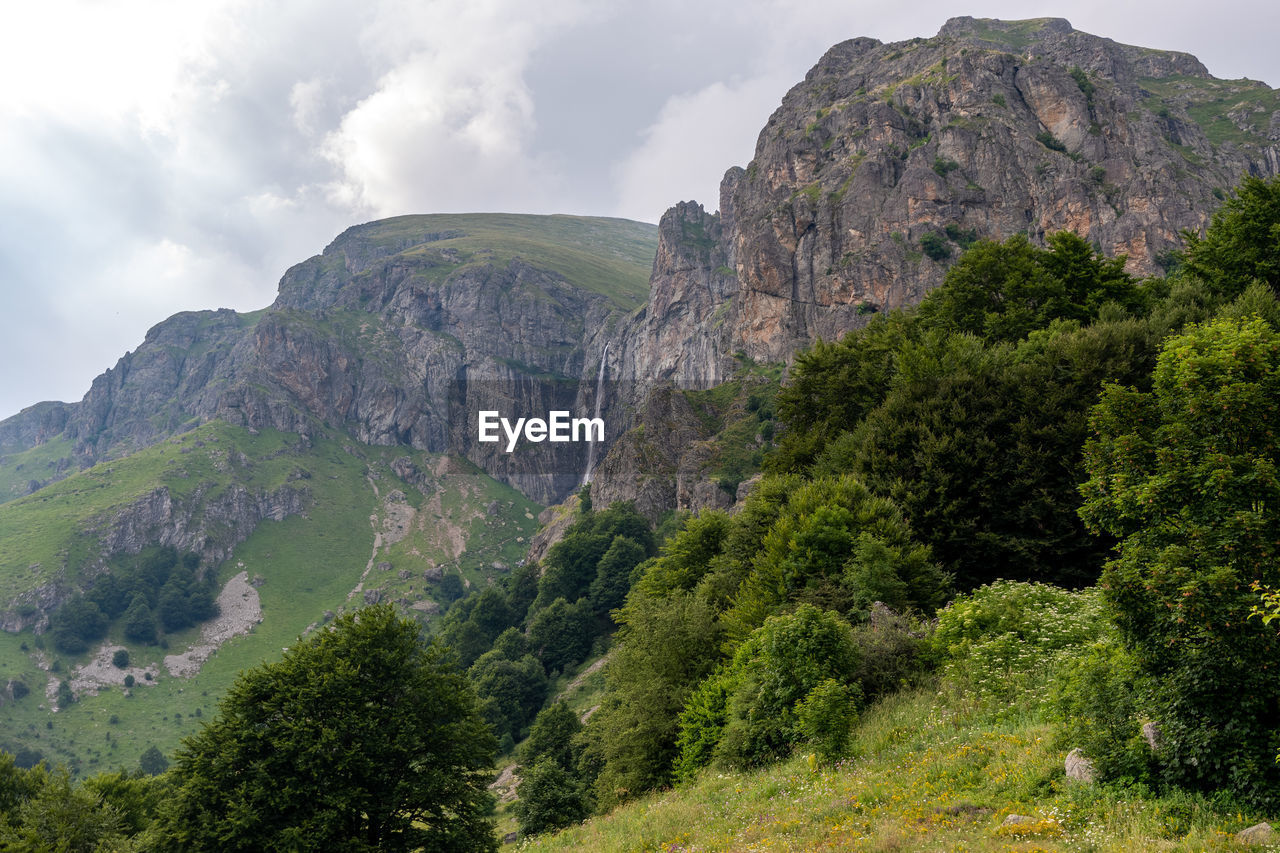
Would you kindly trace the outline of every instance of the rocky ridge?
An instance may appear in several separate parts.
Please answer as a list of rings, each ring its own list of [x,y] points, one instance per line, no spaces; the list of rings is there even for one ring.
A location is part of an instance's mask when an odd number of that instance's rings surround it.
[[[653,227],[622,221],[567,217],[459,216],[402,217],[350,228],[320,254],[291,268],[281,279],[278,298],[269,309],[249,315],[225,310],[180,313],[151,329],[142,345],[96,379],[80,404],[42,403],[0,424],[0,448],[21,450],[61,434],[71,438],[78,467],[127,453],[214,419],[256,429],[273,428],[306,435],[325,425],[343,429],[362,442],[460,454],[544,504],[563,498],[580,480],[586,450],[581,444],[509,454],[496,445],[477,443],[474,411],[531,414],[559,409],[586,412],[600,354],[621,317],[641,300],[653,244]]]
[[[886,44],[865,37],[834,45],[787,95],[759,135],[754,158],[746,168],[730,168],[722,181],[717,215],[686,201],[664,215],[649,304],[623,331],[618,369],[626,375],[704,387],[725,380],[738,353],[758,361],[783,361],[819,336],[830,340],[864,324],[870,315],[917,302],[942,280],[948,265],[969,241],[1025,233],[1035,242],[1060,229],[1080,233],[1109,255],[1124,254],[1133,273],[1158,274],[1183,229],[1200,230],[1222,196],[1244,176],[1280,174],[1280,94],[1257,82],[1217,80],[1191,55],[1124,45],[1076,30],[1063,18],[1011,22],[955,17],[933,38]]]

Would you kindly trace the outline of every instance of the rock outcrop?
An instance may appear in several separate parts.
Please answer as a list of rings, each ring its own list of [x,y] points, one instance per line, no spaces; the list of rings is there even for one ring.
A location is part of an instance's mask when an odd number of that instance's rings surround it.
[[[625,375],[705,386],[724,380],[739,352],[757,361],[783,361],[819,336],[829,340],[864,324],[870,315],[917,302],[941,281],[949,264],[970,240],[1027,233],[1035,242],[1060,229],[1078,232],[1108,254],[1125,254],[1134,273],[1157,274],[1183,229],[1201,229],[1222,196],[1246,174],[1269,176],[1280,172],[1280,95],[1257,82],[1216,80],[1190,55],[1129,46],[1075,30],[1061,18],[1014,22],[954,18],[934,38],[886,44],[864,37],[836,44],[784,99],[759,136],[754,158],[746,169],[730,168],[722,182],[719,215],[682,202],[664,216],[649,305],[626,329]]]
[[[84,531],[101,544],[103,555],[135,554],[152,545],[170,545],[181,551],[199,554],[204,562],[215,565],[230,556],[234,546],[245,540],[261,521],[268,520],[282,521],[287,517],[304,511],[310,497],[306,487],[288,485],[270,492],[253,492],[238,484],[207,493],[208,486],[202,486],[185,498],[175,498],[166,487],[160,487],[107,518],[100,519],[94,529]]]

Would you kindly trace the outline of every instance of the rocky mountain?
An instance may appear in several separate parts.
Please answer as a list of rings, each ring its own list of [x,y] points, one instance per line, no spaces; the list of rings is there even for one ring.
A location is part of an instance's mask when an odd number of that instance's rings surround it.
[[[1183,229],[1201,229],[1220,198],[1245,175],[1272,176],[1280,173],[1280,94],[1258,82],[1217,80],[1191,55],[1125,45],[1075,30],[1062,18],[1009,22],[955,17],[934,37],[887,44],[863,37],[836,44],[785,97],[759,136],[754,158],[745,168],[729,168],[721,184],[718,214],[690,202],[675,206],[663,216],[649,303],[624,331],[616,367],[626,375],[704,387],[726,379],[739,352],[759,362],[781,361],[819,336],[829,340],[864,324],[871,314],[914,303],[942,280],[948,265],[970,241],[1026,233],[1034,242],[1059,229],[1077,232],[1109,254],[1125,254],[1134,273],[1159,273]]]
[[[0,451],[12,454],[62,441],[67,452],[35,471],[0,473],[16,495],[95,461],[119,456],[211,420],[305,434],[326,423],[365,443],[458,453],[541,503],[559,501],[579,483],[587,460],[582,445],[515,453],[475,442],[474,413],[481,408],[524,413],[589,409],[606,344],[610,441],[629,428],[665,429],[687,448],[707,439],[708,419],[666,394],[650,397],[657,384],[704,389],[726,380],[744,363],[780,363],[817,337],[835,338],[882,311],[919,301],[969,242],[1024,233],[1036,242],[1055,230],[1075,230],[1140,273],[1160,273],[1183,229],[1198,229],[1240,176],[1280,173],[1280,95],[1259,82],[1216,80],[1190,55],[1125,45],[1075,30],[1061,18],[1011,22],[956,17],[934,37],[887,44],[862,37],[836,44],[786,96],[761,133],[752,162],[725,173],[716,214],[690,201],[669,209],[656,230],[635,223],[574,217],[412,216],[361,225],[344,232],[321,254],[287,271],[272,307],[247,316],[228,311],[180,314],[154,328],[141,346],[97,379],[81,403],[44,403],[0,424]],[[723,497],[693,485],[709,465],[668,450],[652,471],[653,435],[619,444],[617,456],[600,461],[599,498],[642,498],[651,511]]]
[[[589,465],[584,444],[526,446],[513,453],[476,440],[477,411],[536,417],[557,408],[585,414],[603,400],[609,452],[595,459],[591,497],[597,506],[628,498],[655,520],[668,509],[730,505],[745,492],[773,433],[771,399],[789,357],[818,337],[833,339],[880,313],[919,301],[972,241],[1074,230],[1139,273],[1161,273],[1183,229],[1199,229],[1242,175],[1280,175],[1280,94],[1258,82],[1217,80],[1189,55],[1123,45],[1075,30],[1060,18],[1010,22],[956,18],[934,37],[890,44],[857,38],[834,46],[784,99],[761,133],[751,163],[727,170],[715,213],[692,201],[673,206],[657,225],[572,216],[411,215],[355,226],[283,276],[275,303],[259,312],[208,311],[179,314],[157,325],[76,403],[43,402],[0,424],[0,629],[0,662],[56,699],[61,665],[29,632],[48,628],[55,611],[137,555],[165,545],[189,553],[243,599],[262,600],[239,657],[211,658],[194,682],[165,676],[129,701],[154,717],[128,730],[126,749],[140,755],[158,724],[174,744],[183,729],[168,707],[222,691],[240,667],[274,653],[343,607],[390,599],[429,617],[466,585],[488,583],[549,544],[572,516],[564,507],[545,511],[550,526],[535,538],[537,511],[574,493]],[[80,757],[92,718],[64,715],[44,744]],[[46,706],[14,701],[5,711],[4,731],[48,732]],[[177,672],[150,646],[147,673]]]
[[[0,449],[13,454],[58,437],[69,440],[75,468],[125,454],[214,419],[254,429],[272,428],[307,435],[323,423],[345,430],[361,442],[460,454],[542,504],[561,499],[581,482],[587,447],[580,443],[515,452],[477,442],[475,412],[482,409],[514,414],[588,410],[599,357],[621,318],[642,303],[657,234],[651,226],[621,220],[497,215],[401,216],[348,229],[320,254],[290,269],[280,281],[278,300],[266,310],[246,315],[227,310],[179,314],[152,328],[141,346],[99,377],[81,403],[44,403],[0,424]],[[20,480],[19,491],[28,490],[67,470],[63,468]]]
[[[646,471],[654,441],[630,439],[599,464],[598,497],[640,499],[651,511],[723,500],[721,493],[692,485],[708,470],[705,447],[690,461],[681,449],[709,439],[706,419],[664,394],[645,405],[657,384],[703,389],[725,381],[744,363],[780,363],[819,336],[834,339],[880,312],[919,301],[971,241],[1025,233],[1036,242],[1055,230],[1075,230],[1140,273],[1160,273],[1183,229],[1198,229],[1242,175],[1280,173],[1280,95],[1259,82],[1216,80],[1190,55],[1125,45],[1075,30],[1062,18],[1009,22],[956,17],[934,37],[887,44],[863,37],[836,44],[786,96],[759,136],[753,161],[725,173],[715,214],[691,201],[667,211],[658,227],[579,217],[409,216],[349,228],[320,254],[286,272],[273,306],[247,316],[228,311],[180,314],[157,326],[76,404],[44,403],[0,424],[0,453],[69,444],[38,471],[0,472],[0,485],[19,495],[95,461],[119,456],[211,420],[306,434],[327,423],[366,443],[458,453],[541,503],[557,502],[578,485],[587,461],[581,444],[511,454],[475,441],[474,414],[480,408],[526,413],[589,409],[606,344],[610,441],[647,423],[688,439]]]
[[[863,37],[836,44],[785,97],[760,134],[751,163],[725,172],[716,214],[693,202],[679,203],[663,215],[648,304],[626,324],[610,357],[611,374],[634,378],[641,389],[666,382],[681,388],[705,388],[727,381],[744,362],[782,362],[819,337],[833,341],[878,313],[915,303],[942,281],[951,262],[973,241],[1025,234],[1038,244],[1053,231],[1074,230],[1109,255],[1124,255],[1135,274],[1161,274],[1184,229],[1197,230],[1244,175],[1280,175],[1280,93],[1252,80],[1217,80],[1191,55],[1126,45],[1076,30],[1063,18],[1015,22],[954,17],[934,37],[887,44]],[[599,500],[635,499],[652,514],[654,508],[712,506],[723,496],[681,485],[705,473],[704,450],[686,442],[667,449],[651,469],[635,467],[644,433],[617,443],[593,487]],[[664,393],[649,398],[639,391],[635,424],[657,421],[672,435],[710,437]]]

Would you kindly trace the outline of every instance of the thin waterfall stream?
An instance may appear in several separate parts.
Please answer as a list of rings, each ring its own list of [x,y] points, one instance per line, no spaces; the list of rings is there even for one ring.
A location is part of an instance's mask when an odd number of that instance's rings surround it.
[[[607,341],[602,352],[597,381],[594,418],[600,419],[603,399],[603,382],[605,377],[607,353],[609,346]],[[590,483],[595,460],[596,448],[596,442],[593,441],[589,443],[587,462],[582,482],[584,486]]]

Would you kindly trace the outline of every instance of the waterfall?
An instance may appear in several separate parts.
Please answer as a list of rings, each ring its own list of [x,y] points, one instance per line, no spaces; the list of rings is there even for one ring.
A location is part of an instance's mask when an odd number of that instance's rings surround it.
[[[609,346],[607,341],[602,352],[597,381],[594,418],[600,419],[603,396],[603,383],[605,376],[607,354]],[[590,483],[595,459],[596,447],[596,442],[592,441],[589,445],[587,461],[582,483],[585,485]]]

